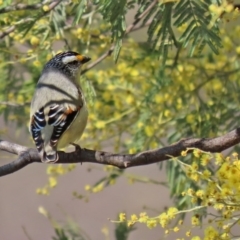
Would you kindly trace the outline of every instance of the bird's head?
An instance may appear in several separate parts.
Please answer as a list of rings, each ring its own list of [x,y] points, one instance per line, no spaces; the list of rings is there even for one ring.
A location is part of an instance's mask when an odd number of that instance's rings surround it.
[[[85,63],[91,60],[91,58],[87,57],[76,52],[70,51],[66,51],[68,52],[63,52],[59,53],[56,55],[50,60],[49,60],[44,69],[46,70],[51,68],[52,69],[60,71],[66,74],[75,75],[78,71],[81,66]]]

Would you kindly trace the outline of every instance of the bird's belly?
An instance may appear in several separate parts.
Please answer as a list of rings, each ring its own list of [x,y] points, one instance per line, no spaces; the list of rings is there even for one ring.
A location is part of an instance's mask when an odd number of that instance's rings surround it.
[[[88,115],[88,111],[86,105],[87,104],[84,104],[75,120],[72,123],[68,129],[64,132],[62,137],[60,139],[57,146],[57,149],[60,149],[65,147],[71,143],[72,143],[78,140],[81,136],[82,135],[87,123]]]

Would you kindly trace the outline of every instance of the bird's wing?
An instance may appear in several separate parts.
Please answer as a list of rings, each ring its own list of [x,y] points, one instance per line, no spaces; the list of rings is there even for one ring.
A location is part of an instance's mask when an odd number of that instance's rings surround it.
[[[78,107],[74,106],[67,106],[67,107],[56,104],[52,105],[51,104],[50,109],[48,115],[48,124],[54,126],[50,141],[51,146],[55,147],[57,144],[62,135],[70,126],[78,114],[81,108],[80,106]]]
[[[44,109],[43,107],[36,111],[31,118],[30,126],[30,130],[36,146],[39,152],[42,150],[43,146],[43,141],[41,133],[41,131],[46,125],[46,121],[44,113]]]
[[[65,106],[57,104],[52,104],[49,108],[48,106],[48,111],[43,107],[34,113],[31,119],[30,128],[31,133],[37,147],[38,151],[41,151],[44,146],[43,147],[44,142],[42,138],[42,132],[43,128],[47,125],[49,125],[53,126],[53,130],[51,134],[50,141],[49,145],[50,144],[52,148],[56,147],[58,142],[62,135],[70,126],[78,114],[81,108],[81,106],[77,107],[78,106],[73,106],[71,105]]]

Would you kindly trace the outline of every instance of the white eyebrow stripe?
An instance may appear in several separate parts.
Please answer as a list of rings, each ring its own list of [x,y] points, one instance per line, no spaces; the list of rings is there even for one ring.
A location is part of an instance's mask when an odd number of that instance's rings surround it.
[[[77,56],[66,56],[62,58],[62,62],[66,64],[72,62],[72,61],[76,61],[79,60],[75,57]]]

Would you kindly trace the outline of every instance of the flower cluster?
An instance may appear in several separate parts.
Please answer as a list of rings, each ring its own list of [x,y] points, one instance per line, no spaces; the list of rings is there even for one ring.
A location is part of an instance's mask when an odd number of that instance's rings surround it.
[[[192,208],[183,210],[179,210],[173,207],[155,217],[151,217],[145,212],[138,215],[134,214],[128,219],[125,213],[121,213],[119,216],[119,222],[126,222],[129,227],[137,223],[142,223],[151,229],[159,226],[165,229],[165,234],[167,235],[174,232],[185,231],[185,238],[180,239],[190,238],[193,240],[198,240],[202,239],[207,240],[213,240],[217,239],[228,240],[232,239],[233,235],[234,227],[240,224],[240,218],[239,214],[240,208],[240,161],[237,153],[233,153],[229,156],[225,157],[221,154],[214,154],[203,152],[198,149],[188,149],[182,153],[183,157],[191,151],[194,162],[191,164],[186,164],[181,160],[174,158],[173,161],[177,162],[184,170],[189,181],[193,181],[198,186],[197,189],[189,188],[182,192],[182,196],[188,196],[190,201],[192,202]],[[174,221],[178,215],[184,214],[192,214],[191,221],[185,220]],[[194,235],[195,231],[200,227],[204,229],[201,236]]]

